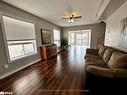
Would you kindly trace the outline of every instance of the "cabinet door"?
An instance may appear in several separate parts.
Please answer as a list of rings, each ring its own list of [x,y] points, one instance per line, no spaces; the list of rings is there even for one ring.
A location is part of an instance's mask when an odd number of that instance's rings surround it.
[[[54,45],[54,54],[58,53],[57,52],[57,47],[58,46]]]
[[[47,58],[49,58],[50,57],[50,53],[51,51],[49,46],[46,47]]]
[[[54,56],[56,52],[56,49],[54,45],[53,50]]]

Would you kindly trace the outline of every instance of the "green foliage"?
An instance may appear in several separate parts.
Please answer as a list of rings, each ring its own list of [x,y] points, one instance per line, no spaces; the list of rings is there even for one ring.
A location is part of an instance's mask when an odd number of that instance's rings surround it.
[[[61,46],[67,46],[68,44],[68,40],[66,39],[61,39]]]

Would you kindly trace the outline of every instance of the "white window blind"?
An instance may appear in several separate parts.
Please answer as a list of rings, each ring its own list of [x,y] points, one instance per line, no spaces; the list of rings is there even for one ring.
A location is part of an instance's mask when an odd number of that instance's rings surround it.
[[[5,16],[3,16],[3,20],[5,29],[5,33],[6,33],[7,40],[20,40],[31,39],[35,39],[34,26],[34,24],[32,23],[27,22],[19,20]]]
[[[11,61],[17,59],[33,54],[37,53],[36,46],[35,33],[34,28],[34,24],[29,22],[24,21],[9,17],[5,16],[2,16],[4,27],[6,39],[6,42],[8,46],[7,47],[9,56],[9,60]]]

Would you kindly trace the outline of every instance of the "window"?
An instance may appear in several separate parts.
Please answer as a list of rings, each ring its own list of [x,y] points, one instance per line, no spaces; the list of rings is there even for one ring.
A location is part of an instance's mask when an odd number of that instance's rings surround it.
[[[37,53],[36,44],[34,29],[34,24],[32,23],[19,20],[5,16],[2,16],[4,28],[5,32],[4,32],[6,40],[7,50],[7,52],[9,56],[9,61],[11,61],[24,57],[35,54]]]
[[[81,46],[90,47],[91,35],[91,30],[78,30],[74,31],[69,31],[69,44],[73,46]]]
[[[56,47],[60,47],[60,31],[56,30],[53,30],[54,38],[54,43],[58,46]]]

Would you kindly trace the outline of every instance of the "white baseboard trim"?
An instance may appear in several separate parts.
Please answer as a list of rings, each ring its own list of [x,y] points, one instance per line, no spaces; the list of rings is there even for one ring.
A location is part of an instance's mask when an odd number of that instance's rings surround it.
[[[31,65],[40,61],[42,60],[40,59],[38,59],[30,63],[16,69],[4,74],[0,76],[0,79],[2,79],[8,76],[13,74],[14,73],[15,73]]]

